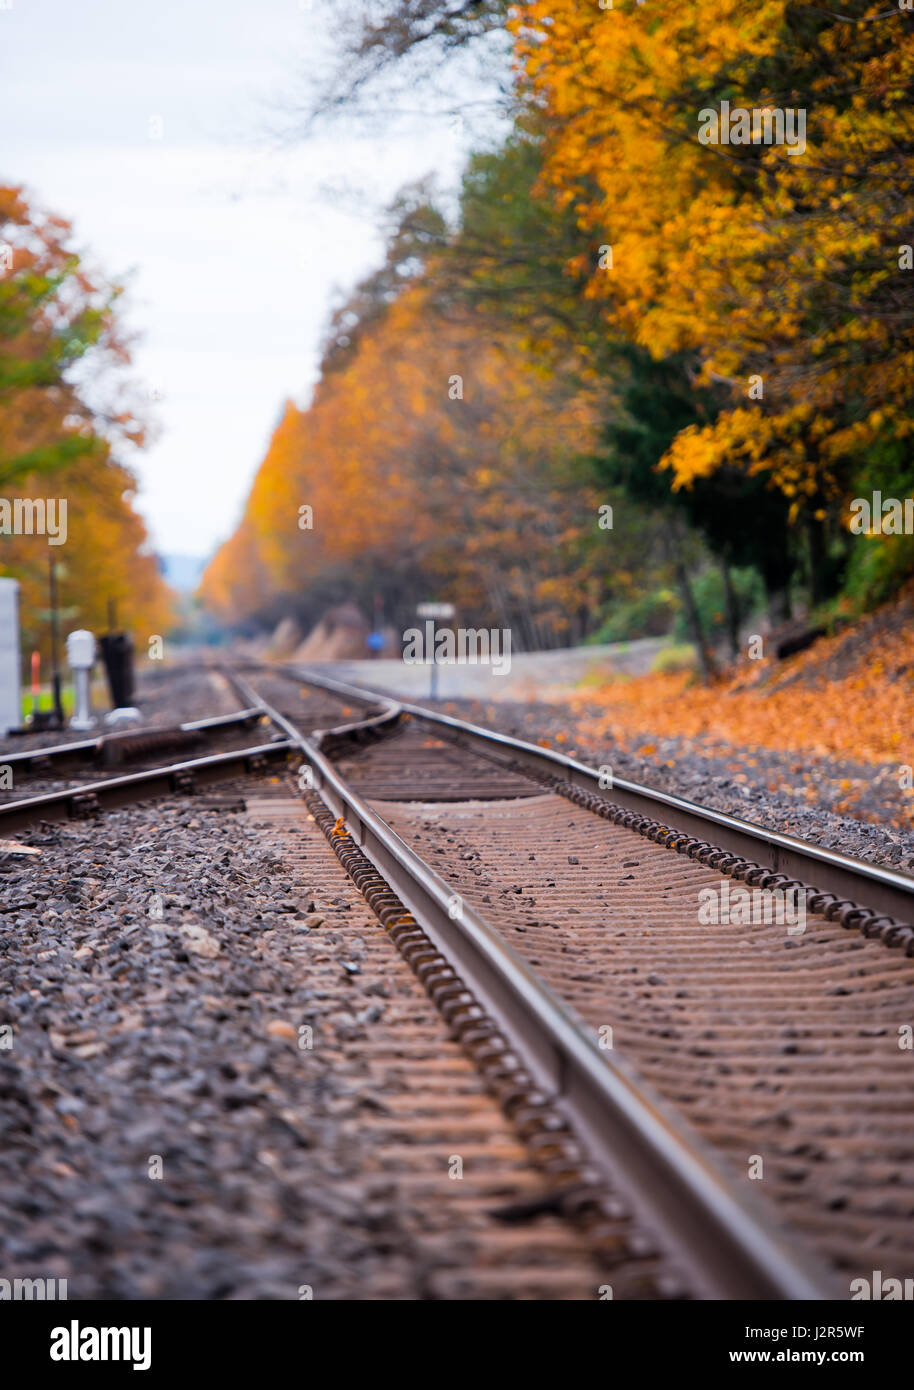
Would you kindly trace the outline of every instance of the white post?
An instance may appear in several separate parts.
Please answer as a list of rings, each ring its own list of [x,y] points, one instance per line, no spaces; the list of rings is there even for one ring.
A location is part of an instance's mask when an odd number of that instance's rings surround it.
[[[0,736],[4,736],[10,729],[19,727],[21,722],[20,645],[18,615],[18,581],[3,576],[0,580]]]
[[[89,730],[95,727],[96,721],[91,714],[90,689],[90,673],[95,661],[95,637],[89,630],[78,630],[69,634],[66,640],[68,662],[73,672],[76,696],[76,709],[70,721],[70,727],[77,730]]]

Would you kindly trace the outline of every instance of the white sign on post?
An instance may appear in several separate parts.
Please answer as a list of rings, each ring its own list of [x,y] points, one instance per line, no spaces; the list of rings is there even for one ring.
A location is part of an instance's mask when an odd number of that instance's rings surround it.
[[[454,618],[456,610],[454,605],[450,603],[426,602],[417,605],[417,616],[425,620],[425,661],[431,665],[430,680],[430,699],[437,699],[438,687],[438,669],[435,642],[436,635],[435,620],[449,621]]]
[[[446,620],[451,619],[455,616],[455,605],[448,603],[441,603],[429,602],[417,604],[417,615],[422,618]]]

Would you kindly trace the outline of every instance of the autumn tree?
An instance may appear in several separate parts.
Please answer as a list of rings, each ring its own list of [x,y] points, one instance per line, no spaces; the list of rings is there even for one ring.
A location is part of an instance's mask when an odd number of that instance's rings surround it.
[[[441,251],[447,243],[446,219],[434,204],[431,180],[425,179],[401,189],[387,210],[388,234],[383,263],[361,281],[335,309],[325,338],[320,366],[320,376],[323,381],[351,359],[365,330],[378,323],[389,308],[409,284],[418,282],[425,273],[430,256]]]
[[[90,275],[71,245],[71,228],[63,219],[32,211],[20,188],[0,188],[0,484],[34,472],[45,474],[76,461],[103,458],[113,439],[141,443],[144,429],[115,375],[105,369],[128,362],[127,351],[114,312],[122,290]],[[92,403],[80,381],[77,368],[103,382]]]
[[[689,611],[689,564],[718,558],[731,600],[730,567],[752,565],[763,575],[775,617],[787,611],[790,583],[802,572],[814,600],[833,590],[852,551],[844,523],[849,498],[865,484],[910,488],[910,386],[914,236],[909,224],[912,135],[907,99],[914,56],[909,16],[856,0],[838,13],[785,0],[724,0],[711,11],[659,0],[604,9],[558,0],[517,4],[384,0],[363,8],[345,40],[343,69],[311,114],[327,116],[360,103],[396,72],[434,79],[434,61],[458,52],[490,53],[510,34],[516,58],[515,131],[502,148],[473,156],[463,183],[457,226],[449,229],[419,188],[406,199],[384,263],[340,308],[331,326],[313,407],[287,413],[261,469],[239,532],[212,567],[206,585],[231,610],[261,611],[276,597],[383,582],[391,606],[438,573],[471,604],[493,605],[533,645],[582,635],[622,575],[656,573],[652,543],[646,570],[628,566],[622,529],[603,571],[585,519],[599,493],[620,496],[640,538],[662,536]],[[288,537],[299,501],[317,497],[314,536]],[[228,558],[241,546],[257,577],[246,599]],[[760,125],[748,139],[721,135],[728,110]],[[740,613],[731,603],[729,632],[734,642]],[[446,401],[444,380],[462,389]]]
[[[844,512],[870,449],[889,439],[904,447],[909,433],[914,279],[903,267],[911,239],[912,121],[909,97],[914,48],[910,14],[865,2],[843,7],[842,13],[774,0],[748,8],[736,0],[699,10],[660,0],[648,6],[620,5],[598,16],[569,0],[519,6],[512,22],[531,98],[549,127],[545,180],[560,205],[572,207],[586,235],[602,234],[613,247],[614,274],[590,273],[587,293],[602,304],[607,322],[659,360],[677,352],[694,354],[701,384],[721,388],[728,396],[713,422],[689,424],[675,437],[665,457],[674,488],[687,488],[727,466],[764,480],[789,499],[791,520],[806,527],[821,560],[823,524]],[[752,111],[790,108],[809,117],[804,143],[703,143],[701,114],[720,113],[723,103]]]
[[[437,304],[477,304],[502,320],[517,324],[532,373],[542,375],[577,363],[582,379],[597,396],[602,423],[601,442],[593,457],[593,476],[634,506],[643,530],[645,509],[651,513],[659,544],[668,556],[698,650],[703,653],[707,639],[699,627],[688,572],[700,552],[691,533],[698,532],[722,565],[731,647],[735,648],[740,617],[729,573],[732,566],[757,566],[775,608],[781,603],[797,561],[796,549],[783,542],[788,507],[781,493],[730,466],[690,488],[674,491],[659,463],[679,433],[691,425],[712,423],[721,407],[720,389],[696,383],[698,368],[694,353],[671,354],[658,360],[607,326],[601,303],[587,292],[590,269],[612,273],[611,247],[587,241],[571,208],[558,208],[540,189],[544,142],[533,133],[539,122],[528,118],[527,127],[497,151],[472,156],[463,182],[459,228],[430,266]]]
[[[143,443],[143,426],[124,373],[130,359],[115,310],[122,290],[91,271],[73,247],[69,223],[31,208],[21,188],[0,187],[0,486],[6,499],[64,498],[67,505],[66,542],[51,549],[45,535],[0,535],[0,572],[20,580],[24,642],[47,652],[47,576],[49,556],[56,559],[64,620],[98,629],[106,626],[108,600],[116,602],[121,618],[141,636],[166,629],[171,617],[170,596],[151,550],[143,523],[131,505],[136,481],[113,452]]]
[[[360,336],[347,361],[325,377],[308,412],[288,406],[258,474],[238,533],[215,558],[204,577],[202,591],[207,600],[235,617],[274,616],[273,597],[303,616],[314,618],[313,603],[336,585],[366,604],[379,592],[388,617],[403,627],[413,622],[416,601],[432,592],[459,602],[462,622],[511,626],[519,646],[543,646],[587,635],[601,611],[605,562],[598,525],[599,496],[579,463],[594,442],[594,399],[577,387],[571,372],[543,381],[530,374],[516,341],[504,327],[467,308],[439,316],[428,284],[409,285]],[[266,576],[267,602],[247,577]],[[254,569],[236,564],[240,553],[254,556]]]

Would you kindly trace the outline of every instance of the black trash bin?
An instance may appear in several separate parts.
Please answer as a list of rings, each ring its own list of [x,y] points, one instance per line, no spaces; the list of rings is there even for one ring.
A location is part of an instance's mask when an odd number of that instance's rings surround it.
[[[109,633],[99,638],[99,644],[108,682],[113,708],[120,708],[132,706],[134,696],[133,642],[128,633]]]

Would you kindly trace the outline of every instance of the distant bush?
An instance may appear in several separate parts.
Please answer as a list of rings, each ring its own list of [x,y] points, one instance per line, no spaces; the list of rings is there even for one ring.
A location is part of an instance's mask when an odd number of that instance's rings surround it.
[[[844,581],[844,592],[858,610],[867,611],[887,601],[914,573],[914,536],[906,535],[858,536],[851,550]]]
[[[595,643],[612,643],[668,634],[672,628],[679,605],[678,595],[674,591],[663,588],[643,594],[634,599],[615,604],[597,633],[589,640]]]
[[[652,663],[651,669],[652,673],[665,674],[696,670],[698,665],[697,656],[694,646],[686,643],[682,643],[663,648],[656,655]]]
[[[869,535],[850,533],[848,528],[843,537],[847,547],[842,592],[856,612],[866,612],[889,600],[914,574],[914,536],[902,534],[881,534]],[[853,484],[853,492],[858,498],[869,499],[877,489],[884,499],[906,499],[914,493],[914,469],[908,439],[883,439],[869,454]]]
[[[713,566],[706,569],[691,577],[690,582],[705,637],[708,642],[715,644],[725,636],[727,631],[726,600],[723,577],[719,567]],[[762,579],[754,568],[732,568],[731,578],[736,597],[738,617],[740,622],[765,606],[765,594]],[[685,614],[679,605],[672,633],[677,642],[681,642],[691,638]]]

